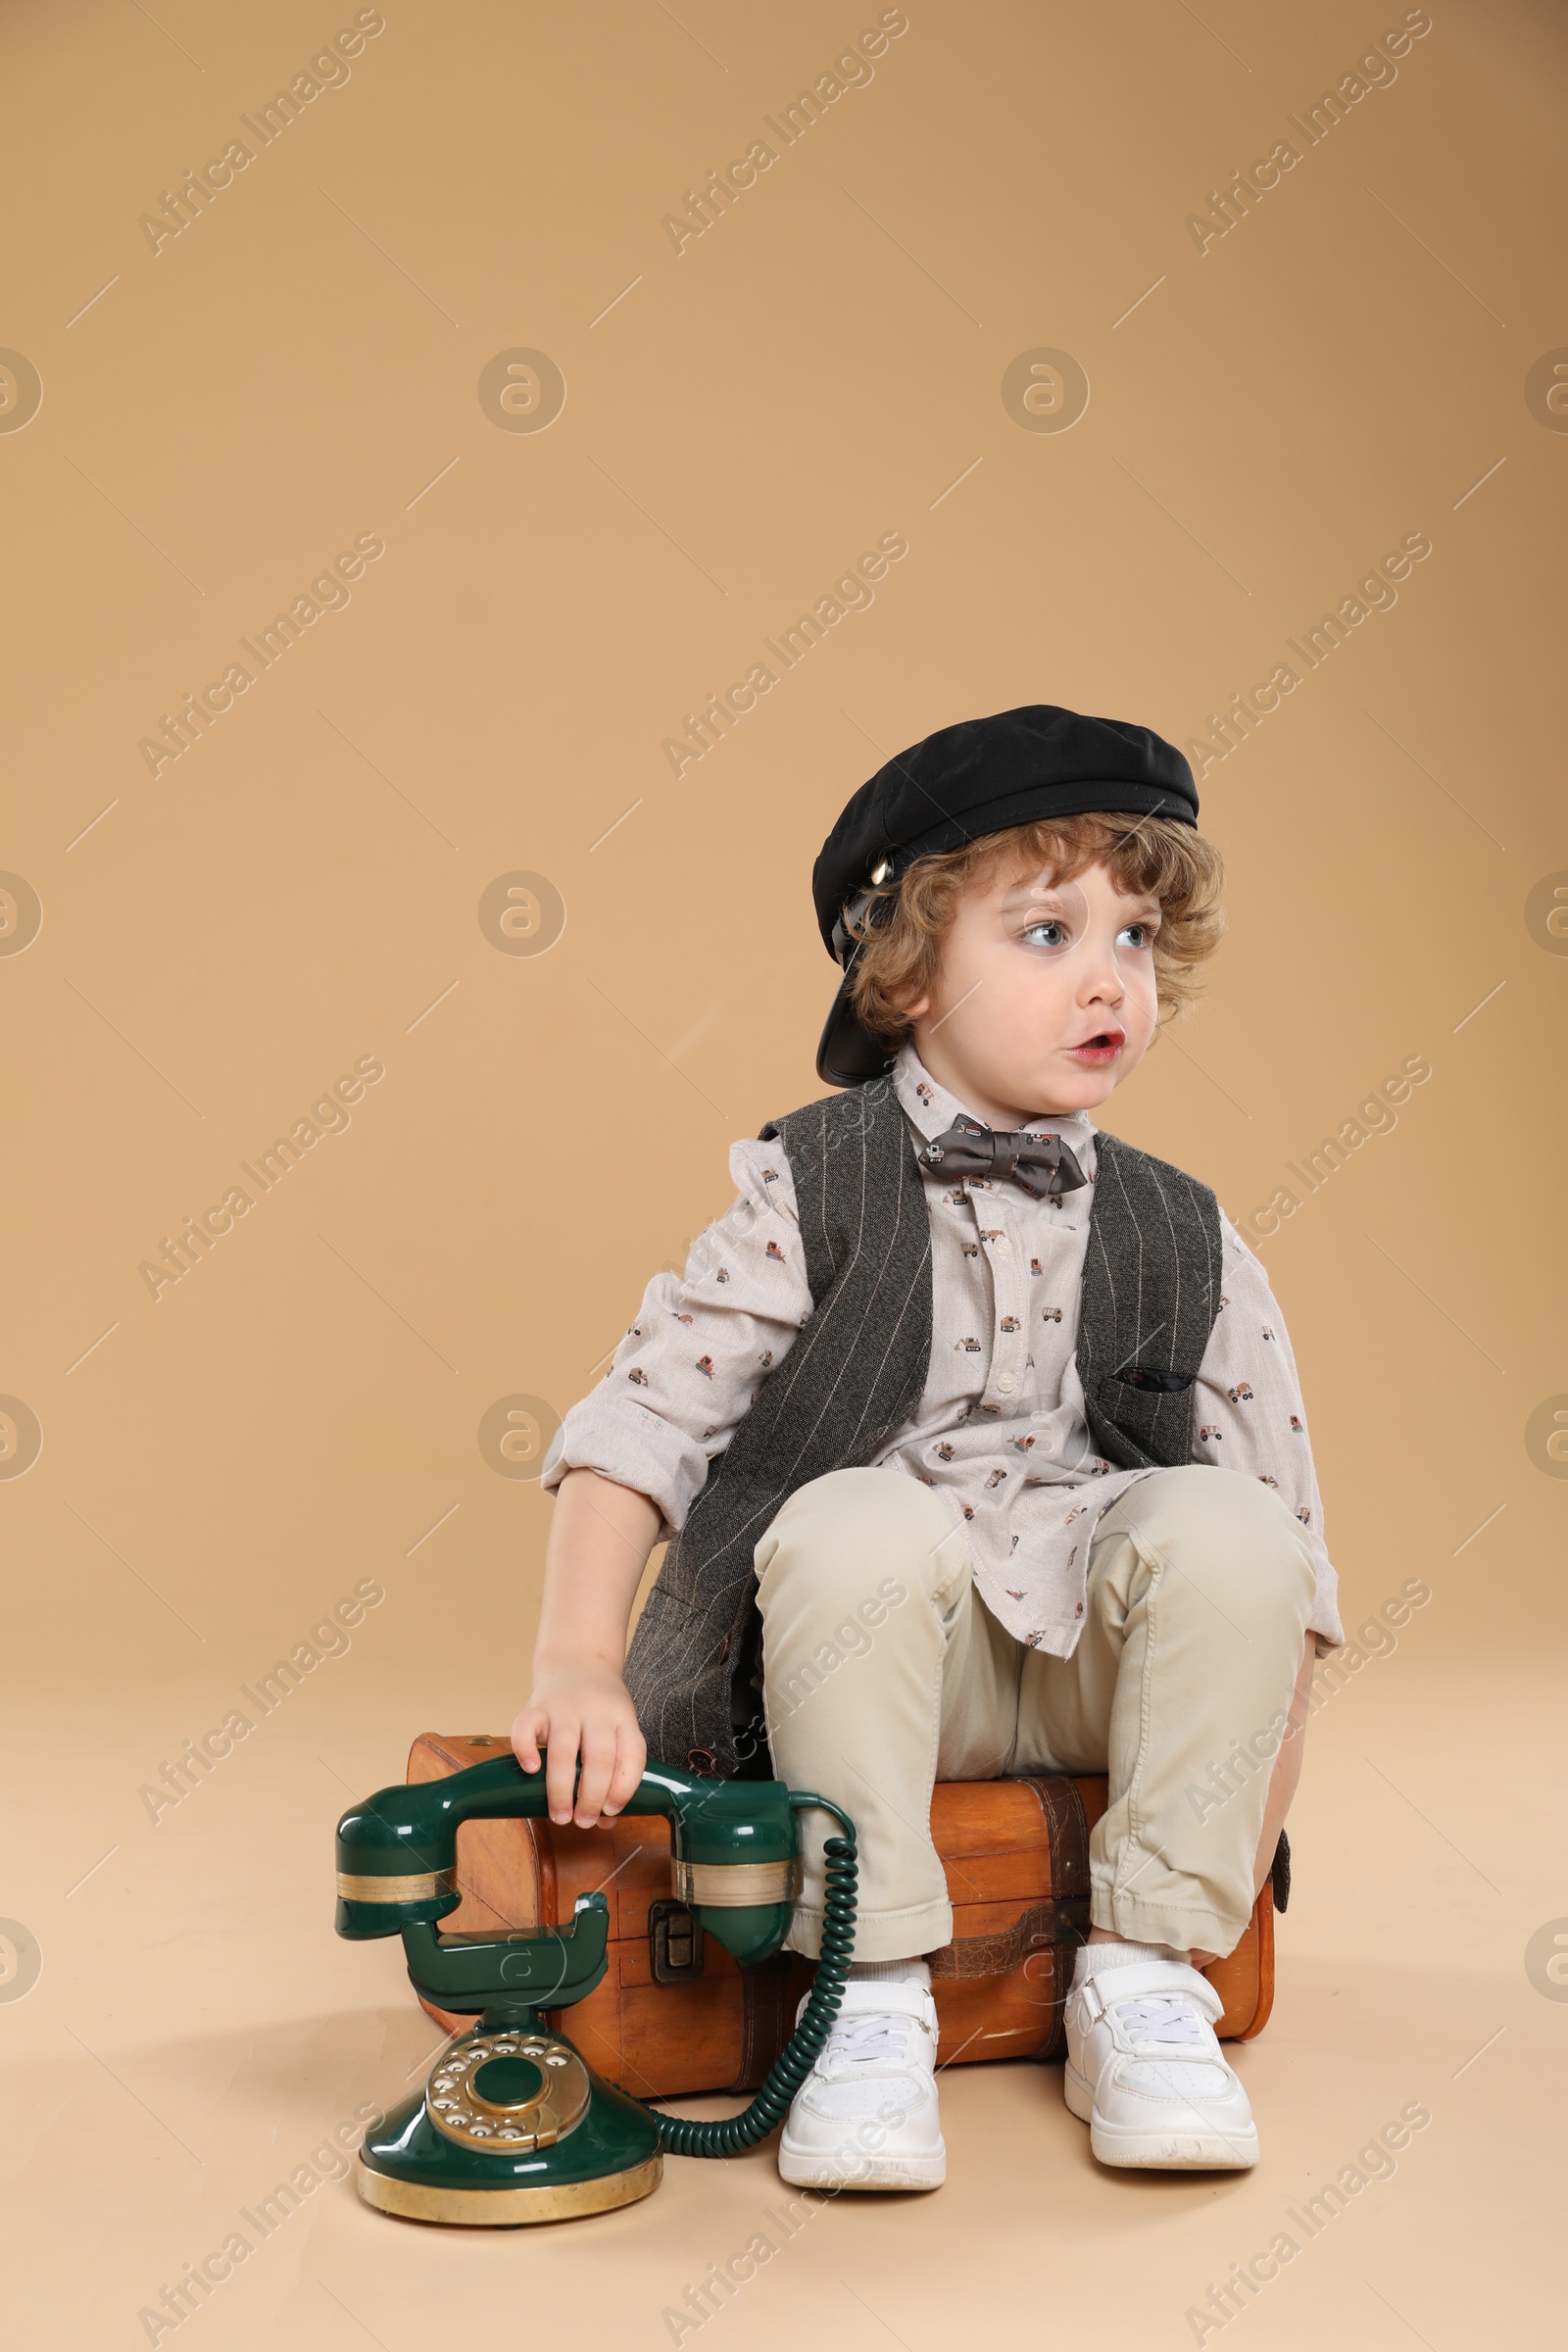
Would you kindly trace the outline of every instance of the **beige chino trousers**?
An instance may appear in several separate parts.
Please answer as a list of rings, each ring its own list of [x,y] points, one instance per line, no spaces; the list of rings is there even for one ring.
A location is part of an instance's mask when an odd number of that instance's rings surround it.
[[[775,1770],[790,1787],[831,1796],[857,1824],[860,1883],[855,1957],[868,1962],[924,1955],[952,1940],[954,1915],[928,1825],[933,1783],[1052,1770],[1109,1774],[1109,1806],[1091,1838],[1091,1921],[1134,1940],[1229,1953],[1244,1931],[1254,1900],[1253,1870],[1269,1779],[1301,1659],[1315,1581],[1303,1531],[1274,1491],[1243,1474],[1197,1465],[1151,1473],[1102,1514],[1091,1544],[1084,1627],[1071,1658],[1025,1646],[994,1618],[974,1589],[968,1541],[932,1491],[896,1469],[844,1469],[804,1486],[780,1509],[755,1552],[763,1637],[764,1709]],[[806,1877],[788,1946],[814,1956],[821,1932],[821,1841],[832,1820],[805,1815]]]

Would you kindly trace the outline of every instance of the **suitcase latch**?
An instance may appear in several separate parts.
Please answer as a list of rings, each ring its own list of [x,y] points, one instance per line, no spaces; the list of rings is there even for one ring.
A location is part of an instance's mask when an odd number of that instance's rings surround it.
[[[672,1984],[691,1982],[702,1976],[704,1967],[703,1935],[692,1912],[684,1902],[663,1898],[651,1902],[649,1912],[650,1968],[654,1983]]]

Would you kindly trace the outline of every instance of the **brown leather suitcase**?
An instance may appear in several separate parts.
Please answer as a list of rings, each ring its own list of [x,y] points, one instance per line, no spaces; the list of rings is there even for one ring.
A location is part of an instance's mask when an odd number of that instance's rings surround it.
[[[459,1832],[457,1877],[464,1903],[441,1924],[446,1930],[477,1932],[569,1923],[577,1895],[601,1887],[612,1902],[610,1964],[606,1979],[586,1999],[555,2018],[604,2079],[642,2098],[757,2087],[784,2043],[813,1964],[788,1952],[745,1971],[711,1936],[694,1936],[691,1914],[671,1896],[668,1824],[661,1817],[633,1816],[588,1832],[533,1819],[468,1823]],[[993,1782],[939,1784],[930,1818],[955,1910],[955,1940],[930,1958],[940,2027],[939,2065],[1017,2056],[1049,2061],[1063,2048],[1062,2000],[1088,1922],[1088,1836],[1107,1804],[1104,1776],[1046,1775]],[[1273,1899],[1266,1883],[1239,1946],[1206,1972],[1226,2006],[1217,2030],[1221,2037],[1250,2039],[1266,2025],[1273,1997]],[[414,1783],[438,1778],[505,1751],[503,1737],[423,1735],[413,1744],[407,1778]],[[433,2020],[454,2033],[472,2023],[424,2004]]]

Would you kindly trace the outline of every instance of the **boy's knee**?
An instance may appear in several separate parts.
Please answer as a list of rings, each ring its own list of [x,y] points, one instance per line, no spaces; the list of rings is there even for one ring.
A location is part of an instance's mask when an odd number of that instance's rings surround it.
[[[755,1551],[760,1602],[763,1616],[786,1583],[797,1595],[802,1587],[819,1592],[824,1604],[869,1624],[914,1593],[935,1596],[970,1573],[966,1544],[934,1493],[906,1475],[893,1470],[850,1469],[831,1473],[798,1490],[779,1510]]]
[[[1167,1472],[1147,1484],[1167,1490],[1155,1498],[1146,1534],[1155,1554],[1181,1571],[1180,1579],[1224,1610],[1234,1624],[1275,1623],[1282,1614],[1305,1624],[1315,1591],[1315,1571],[1305,1531],[1271,1486],[1243,1474],[1197,1465]]]
[[[831,1474],[800,1492],[781,1509],[756,1551],[759,1602],[763,1622],[763,1689],[771,1738],[777,1739],[814,1696],[857,1660],[871,1659],[896,1672],[909,1642],[930,1642],[933,1605],[945,1598],[947,1585],[970,1574],[967,1545],[930,1491],[896,1471],[853,1470]],[[851,1683],[864,1700],[876,1687],[854,1668]]]

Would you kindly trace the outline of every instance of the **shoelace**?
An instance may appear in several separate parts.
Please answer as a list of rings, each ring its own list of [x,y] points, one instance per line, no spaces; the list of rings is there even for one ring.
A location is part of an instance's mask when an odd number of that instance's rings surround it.
[[[855,2015],[836,2022],[821,2062],[825,2065],[888,2062],[894,2064],[906,2056],[912,2020],[885,2013]]]
[[[1202,2020],[1188,2004],[1185,1994],[1152,1996],[1111,2004],[1113,2014],[1130,2040],[1143,2040],[1163,2047],[1201,2047],[1206,2042]]]

